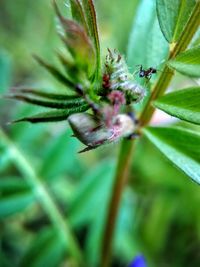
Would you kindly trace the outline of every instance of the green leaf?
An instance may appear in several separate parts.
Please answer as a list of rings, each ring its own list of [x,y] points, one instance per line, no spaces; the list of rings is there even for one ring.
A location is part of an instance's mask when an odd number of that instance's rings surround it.
[[[199,154],[200,148],[200,135],[192,131],[187,130],[180,128],[171,127],[167,128],[163,127],[159,128],[150,127],[143,130],[145,134],[152,143],[165,155],[168,159],[185,173],[192,179],[196,182],[200,184],[200,152]]]
[[[73,59],[71,55],[67,55],[60,52],[57,52],[57,55],[59,60],[64,68],[65,71],[67,75],[75,84],[82,83],[82,70],[80,69],[80,65]],[[62,39],[65,45],[66,45],[66,41],[65,38],[62,37]]]
[[[83,25],[83,27],[88,34],[88,28],[85,17],[82,6],[79,0],[70,0],[71,9],[72,15],[75,21],[76,20],[82,27]]]
[[[10,150],[12,154],[12,160],[16,167],[22,174],[27,182],[30,186],[36,197],[40,202],[40,203],[43,208],[54,226],[57,233],[60,238],[65,244],[69,249],[69,253],[75,257],[78,263],[82,257],[81,253],[77,242],[72,233],[67,221],[57,207],[57,206],[52,197],[49,193],[46,187],[43,183],[40,177],[38,177],[33,167],[33,162],[29,163],[27,160],[27,155],[26,157],[19,151],[15,145],[0,128],[0,139],[6,148]]]
[[[190,44],[190,49],[192,47],[199,46],[200,44],[200,29],[198,29],[195,34]]]
[[[24,180],[20,177],[5,177],[0,179],[0,188],[1,196],[7,194],[12,194],[18,192],[18,193],[21,192],[29,190],[30,188]]]
[[[156,1],[157,5],[157,14],[161,30],[162,30],[164,36],[169,43],[176,42],[177,42],[185,27],[189,19],[193,9],[195,5],[195,0],[158,0]]]
[[[28,206],[34,202],[34,198],[32,194],[29,192],[20,192],[22,193],[17,193],[9,196],[1,197],[0,200],[0,218],[4,218],[5,216],[9,216],[21,211],[25,210]]]
[[[75,21],[64,18],[61,14],[55,1],[54,0],[54,5],[56,13],[60,21],[65,33],[65,36],[61,36],[61,38],[74,58],[79,68],[81,67],[87,70],[89,75],[91,75],[90,71],[91,72],[94,73],[95,59],[95,53],[93,45],[87,33],[84,28]]]
[[[45,267],[43,266],[53,267],[60,266],[65,250],[65,245],[63,244],[63,240],[59,237],[55,229],[51,228],[46,228],[48,229],[44,229],[37,235],[36,236],[27,252],[24,256],[20,265],[22,267],[30,266],[31,267]]]
[[[82,179],[78,187],[78,188],[73,197],[69,212],[70,214],[70,220],[73,225],[76,226],[84,225],[85,223],[90,222],[95,218],[96,212],[96,207],[101,201],[101,196],[103,195],[108,197],[109,191],[112,184],[112,175],[114,170],[114,166],[112,162],[102,161],[102,162],[86,173],[86,174]],[[91,210],[89,214],[84,211]]]
[[[147,201],[152,199],[151,205],[149,207],[148,212],[146,212],[145,219],[143,217],[142,230],[142,239],[144,238],[146,243],[151,244],[150,252],[157,254],[161,253],[167,242],[169,237],[169,230],[179,207],[178,206],[179,202],[176,197],[177,193],[173,195],[173,192],[167,194],[164,192],[160,190],[153,193],[155,197],[149,199],[147,195],[145,197]],[[179,192],[179,189],[176,191]],[[156,232],[156,237],[155,235]]]
[[[59,111],[61,110],[56,111],[52,111],[40,113],[30,117],[26,117],[13,121],[13,123],[26,121],[29,122],[33,123],[48,122],[55,122],[65,120],[72,114],[76,113],[83,112],[89,109],[89,105],[88,104],[84,104],[84,105],[66,110]]]
[[[111,41],[112,46],[117,47],[120,52],[120,53],[125,54],[127,49],[127,45],[129,37],[130,32],[132,27],[132,23],[135,17],[137,10],[137,8],[141,0],[133,0],[135,1],[126,0],[120,1],[122,0],[110,0],[109,2],[103,1],[106,3],[99,3],[101,10],[103,9],[103,11],[105,15],[101,17],[100,15],[99,17],[99,21],[101,26],[101,23],[108,23],[110,24],[107,24],[112,26],[112,34],[108,37],[113,39]],[[126,16],[122,16],[120,11],[118,10],[123,10],[123,13],[127,15]],[[112,13],[110,10],[109,6],[112,6]],[[120,36],[120,39],[115,37]],[[98,5],[98,2],[95,3]]]
[[[55,67],[50,64],[45,62],[44,60],[39,57],[35,55],[33,56],[38,63],[54,76],[55,78],[66,86],[73,90],[74,90],[75,86],[74,86],[73,82],[72,82],[65,76]]]
[[[75,95],[57,94],[48,92],[44,92],[47,90],[41,90],[25,88],[14,88],[13,87],[12,92],[17,93],[19,92],[24,94],[28,94],[40,97],[47,98],[45,99],[59,100],[76,101],[76,100],[79,101],[80,97]]]
[[[83,7],[84,13],[86,17],[86,21],[89,29],[90,37],[92,38],[94,45],[96,53],[96,79],[98,79],[100,74],[101,63],[100,46],[98,31],[96,15],[96,13],[94,5],[93,0],[81,0]]]
[[[193,77],[200,77],[200,46],[193,48],[181,53],[176,57],[168,62],[167,64],[174,69],[183,74]]]
[[[78,228],[89,223],[90,223],[89,233],[88,234],[86,244],[86,257],[88,266],[97,266],[98,264],[100,247],[107,213],[107,209],[112,188],[113,183],[114,171],[114,165],[112,161],[103,161],[99,164],[91,169],[82,179],[82,180],[73,196],[72,203],[69,210],[69,218],[72,225]],[[97,207],[101,207],[101,209],[98,209],[98,217],[97,214]],[[104,199],[104,201],[101,200]]]
[[[25,210],[27,207],[35,201],[35,198],[30,189],[25,182],[21,178],[11,177],[1,178],[0,183],[0,218],[4,218],[4,217],[12,215]]]
[[[11,95],[8,95],[7,97],[12,99],[16,99],[21,101],[45,107],[53,108],[58,109],[65,109],[76,108],[78,107],[86,104],[85,100],[82,98],[75,98],[75,102],[73,99],[70,100],[48,101],[43,100],[36,98],[29,97],[22,94],[15,94]]]
[[[117,258],[122,259],[127,259],[127,263],[131,261],[133,257],[133,254],[138,252],[137,251],[141,249],[137,247],[137,238],[135,233],[135,228],[137,224],[137,219],[138,213],[136,213],[137,208],[136,195],[127,187],[124,191],[121,202],[116,225],[115,236],[113,242],[114,247],[115,255],[121,255]]]
[[[165,95],[154,101],[154,105],[158,108],[171,115],[186,121],[191,122],[196,124],[200,124],[200,87],[192,87],[190,88],[184,89],[173,92]]]
[[[152,67],[156,67],[161,64],[163,60],[166,56],[168,51],[168,45],[159,27],[158,21],[156,15],[156,8],[154,0],[142,0],[138,9],[133,25],[129,40],[127,53],[128,65],[132,70],[136,70],[135,65],[142,64],[145,68]]]
[[[186,177],[187,179],[187,175],[179,171],[179,169],[174,167],[171,162],[166,160],[166,158],[162,155],[160,155],[160,151],[148,140],[142,137],[136,146],[136,152],[135,159],[133,163],[133,168],[138,170],[138,174],[141,178],[141,179],[145,184],[145,188],[149,188],[153,185],[153,188],[162,188],[161,193],[164,192],[180,190],[184,190],[184,188],[188,188],[188,184],[184,182]],[[190,183],[191,187],[195,187],[194,183]],[[148,164],[150,160],[153,164]],[[168,171],[163,172],[164,168]],[[149,195],[152,193],[150,188]],[[145,148],[145,153],[143,152]],[[162,179],[159,178],[162,177]],[[134,183],[133,186],[134,189]]]

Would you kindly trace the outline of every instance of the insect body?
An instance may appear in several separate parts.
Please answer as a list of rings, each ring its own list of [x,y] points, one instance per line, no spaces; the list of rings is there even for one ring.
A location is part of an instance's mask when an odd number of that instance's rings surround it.
[[[150,80],[152,76],[152,74],[156,74],[157,73],[157,69],[156,69],[152,67],[149,68],[145,70],[142,65],[138,65],[140,66],[139,72],[138,70],[139,76],[141,78],[147,78],[145,79]]]

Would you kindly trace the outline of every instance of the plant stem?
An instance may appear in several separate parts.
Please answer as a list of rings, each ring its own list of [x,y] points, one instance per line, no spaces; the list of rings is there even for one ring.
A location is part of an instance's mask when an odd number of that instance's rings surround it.
[[[71,252],[79,263],[81,263],[81,252],[79,248],[78,244],[73,235],[65,219],[60,212],[46,188],[40,177],[38,177],[31,165],[27,160],[25,156],[21,153],[12,141],[6,135],[0,127],[0,136],[1,142],[3,142],[6,146],[9,151],[11,158],[15,163],[19,170],[27,181],[31,188],[36,198],[41,204],[52,223],[57,230],[60,237],[64,242],[66,246],[69,251],[71,248]]]
[[[125,140],[122,143],[118,160],[118,163],[115,177],[115,181],[112,193],[105,229],[103,240],[102,253],[101,263],[100,267],[109,267],[110,261],[112,250],[112,241],[115,228],[118,211],[121,198],[124,187],[129,169],[132,153],[134,142],[129,142]],[[150,121],[155,110],[153,106],[151,106],[152,101],[156,99],[160,96],[164,94],[167,89],[170,82],[175,72],[171,70],[166,65],[160,77],[154,87],[151,95],[139,119],[140,127],[146,126]],[[198,0],[196,4],[189,20],[179,40],[172,48],[168,59],[172,59],[182,51],[186,49],[192,39],[200,24],[200,1]]]
[[[110,257],[112,249],[112,239],[115,227],[117,215],[124,186],[125,185],[127,180],[130,163],[131,158],[130,156],[132,152],[134,143],[127,140],[123,140],[121,146],[119,155],[114,183],[111,200],[110,201],[110,205],[108,210],[108,214],[105,231],[103,238],[104,238],[103,242],[102,251],[101,265],[99,266],[104,267],[109,266],[110,261]]]
[[[151,95],[147,102],[146,106],[139,119],[140,125],[142,127],[148,124],[150,121],[155,110],[155,108],[151,105],[153,101],[159,97],[160,96],[162,96],[167,89],[173,77],[174,73],[174,71],[170,70],[166,65],[160,77],[154,87]],[[185,50],[191,41],[200,24],[200,1],[198,1],[195,6],[192,14],[183,32],[178,41],[171,50],[169,56],[168,60],[172,59],[178,55],[181,52]]]

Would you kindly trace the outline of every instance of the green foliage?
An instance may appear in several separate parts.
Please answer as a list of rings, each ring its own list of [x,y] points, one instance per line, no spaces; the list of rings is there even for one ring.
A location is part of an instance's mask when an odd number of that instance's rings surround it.
[[[62,240],[58,237],[57,232],[52,228],[47,228],[42,231],[35,239],[22,259],[20,266],[22,266],[26,267],[27,266],[36,267],[51,266],[49,267],[59,266],[59,265],[62,261],[62,260],[64,253],[64,248]]]
[[[157,1],[157,16],[155,1],[110,1],[104,0],[97,2],[97,20],[103,22],[97,26],[93,1],[70,0],[72,16],[78,25],[79,39],[69,44],[69,32],[65,33],[62,45],[54,33],[53,9],[47,0],[39,1],[31,1],[23,0],[17,3],[4,0],[0,12],[0,37],[6,52],[0,54],[0,92],[28,103],[37,104],[38,107],[16,104],[8,99],[0,99],[0,118],[1,122],[0,139],[0,201],[1,241],[0,266],[48,266],[57,267],[62,265],[77,267],[81,266],[94,267],[99,265],[105,224],[114,182],[114,174],[125,169],[127,154],[131,163],[130,179],[124,191],[119,212],[113,241],[112,266],[127,266],[134,256],[141,252],[145,255],[149,266],[199,267],[200,219],[199,207],[200,203],[200,160],[199,156],[200,146],[199,126],[195,125],[200,123],[199,100],[199,87],[194,87],[190,81],[174,74],[174,82],[170,87],[171,92],[164,95],[167,72],[160,72],[163,65],[191,77],[200,77],[199,47],[190,46],[186,51],[179,50],[172,58],[168,58],[169,45],[172,52],[176,41],[179,46],[182,39],[186,44],[185,31],[194,6],[199,10],[199,6],[193,1]],[[89,106],[80,94],[75,91],[74,84],[83,82],[89,91],[98,88],[97,77],[101,75],[102,68],[100,55],[98,33],[100,34],[102,53],[111,39],[109,46],[124,49],[128,46],[127,60],[135,79],[139,80],[135,64],[142,64],[144,68],[155,67],[159,69],[148,85],[144,78],[139,81],[154,90],[157,78],[162,80],[159,89],[162,93],[156,95],[151,104],[169,114],[180,119],[175,125],[180,127],[165,126],[154,128],[144,124],[138,133],[143,132],[144,137],[139,138],[136,144],[132,162],[130,156],[130,141],[126,141],[119,159],[121,165],[115,171],[115,161],[118,144],[109,145],[81,155],[77,154],[81,145],[75,138],[71,138],[71,130],[67,128],[66,118],[71,114],[88,110]],[[37,58],[41,65],[55,77],[60,79],[56,91],[51,88],[53,80],[38,68],[32,64],[29,55],[33,50],[51,63]],[[23,123],[6,125],[14,117],[20,121],[43,122],[64,120],[61,124],[34,125]],[[58,46],[57,57],[61,66],[55,66],[51,53]],[[63,0],[56,2],[67,18],[70,10],[63,5]],[[60,24],[70,28],[69,20],[57,12],[60,17]],[[12,81],[14,87],[9,94],[11,79],[11,65],[15,66]],[[73,50],[75,45],[83,47],[76,56]],[[88,33],[93,37],[88,44],[88,39],[80,39]],[[132,28],[128,44],[127,43],[127,30]],[[92,56],[84,58],[90,47]],[[24,88],[18,88],[19,84],[30,84]],[[44,110],[38,106],[55,108]],[[140,121],[140,112],[135,115]],[[41,81],[37,87],[36,78]],[[147,108],[142,104],[141,111]],[[198,36],[194,41],[198,45]],[[177,88],[177,83],[180,90],[172,91]],[[189,176],[195,183],[191,182]]]
[[[157,5],[157,12],[160,25],[162,31],[164,36],[169,43],[172,43],[178,41],[185,27],[193,9],[195,5],[195,0],[158,0],[156,1]]]
[[[93,2],[92,0],[81,0],[84,10],[85,17],[87,24],[90,36],[93,40],[94,45],[96,54],[96,72],[95,70],[96,75],[96,79],[98,79],[100,74],[101,62],[100,51],[100,47],[98,31],[96,18],[96,14]]]
[[[200,77],[200,48],[199,46],[186,50],[186,51],[181,53],[176,57],[168,62],[169,67],[173,68],[174,69],[183,74],[193,77]]]
[[[72,170],[74,165],[75,165],[79,168],[80,168],[80,164],[78,160],[74,157],[73,156],[69,157],[69,152],[75,154],[76,154],[78,147],[78,145],[74,137],[74,141],[69,138],[70,134],[70,132],[68,132],[68,137],[66,133],[61,134],[58,139],[54,142],[51,142],[51,141],[47,144],[47,148],[45,149],[45,153],[42,154],[43,160],[39,172],[41,176],[46,178],[47,179],[55,179],[61,175]]]
[[[200,157],[199,153],[200,145],[200,135],[196,133],[191,131],[178,128],[170,128],[164,127],[166,128],[148,128],[144,130],[145,135],[153,142],[162,153],[178,167],[194,180],[195,182],[200,183]]]
[[[1,194],[0,197],[0,218],[4,218],[4,217],[12,215],[16,213],[24,211],[29,205],[33,203],[35,198],[30,189],[20,178],[10,177],[6,177],[0,181]]]
[[[73,97],[75,98],[70,98],[70,100],[64,100],[56,102],[57,101],[48,101],[41,99],[36,98],[32,98],[28,96],[24,96],[23,94],[15,94],[8,96],[8,98],[20,100],[24,102],[30,103],[36,105],[46,107],[58,109],[64,109],[66,110],[72,108],[76,108],[83,105],[86,105],[85,99],[79,98],[79,100],[77,96]],[[60,94],[59,97],[61,97]]]
[[[157,67],[157,66],[162,64],[163,59],[167,56],[168,50],[168,45],[161,32],[159,27],[158,20],[156,16],[155,3],[156,2],[152,0],[148,1],[143,0],[140,4],[138,11],[133,24],[129,40],[127,53],[128,61],[129,66],[133,69],[136,64],[142,64],[146,68],[153,66]]]
[[[88,110],[89,107],[88,104],[81,104],[83,105],[73,106],[73,108],[69,108],[61,111],[52,111],[44,112],[37,114],[33,116],[21,118],[14,121],[12,122],[20,122],[25,121],[33,123],[48,122],[53,122],[65,120],[72,114],[82,112]],[[33,100],[28,101],[31,102],[29,101],[33,102]]]
[[[34,56],[35,60],[43,67],[48,71],[59,81],[65,85],[70,88],[73,88],[73,83],[65,76],[54,66],[48,63],[47,63],[39,57],[35,55]]]
[[[88,26],[86,20],[82,6],[79,0],[70,0],[70,1],[72,16],[76,22],[77,21],[80,25],[82,25],[86,32],[88,33],[89,29],[88,31]]]
[[[114,165],[112,162],[108,162],[102,161],[102,163],[86,174],[79,186],[73,197],[69,212],[70,216],[69,218],[72,224],[77,226],[89,224],[90,225],[86,242],[86,255],[87,261],[89,266],[96,266],[98,263],[100,257],[99,252],[101,248],[101,242],[103,231],[103,227],[105,223],[107,206],[109,201],[109,194],[113,183]],[[97,214],[97,209],[98,211],[98,217]],[[102,198],[104,200],[102,203]]]
[[[193,87],[185,89],[184,89],[169,93],[157,99],[154,103],[155,106],[160,109],[171,115],[186,121],[191,122],[196,124],[200,124],[200,88],[198,87]]]

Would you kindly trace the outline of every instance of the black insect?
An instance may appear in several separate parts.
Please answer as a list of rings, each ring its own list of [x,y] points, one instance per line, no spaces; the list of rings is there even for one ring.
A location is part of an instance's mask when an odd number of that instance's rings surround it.
[[[157,69],[152,67],[149,68],[145,70],[142,65],[139,65],[140,68],[139,69],[138,74],[139,72],[139,77],[142,78],[147,78],[145,79],[150,80],[152,76],[152,74],[156,74],[157,73]]]

